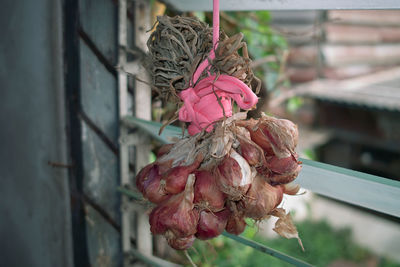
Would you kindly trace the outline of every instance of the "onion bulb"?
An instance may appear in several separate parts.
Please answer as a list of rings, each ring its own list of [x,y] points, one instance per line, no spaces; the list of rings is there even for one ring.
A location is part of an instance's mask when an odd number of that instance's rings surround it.
[[[175,194],[182,192],[184,190],[188,177],[189,174],[196,170],[199,166],[203,158],[202,154],[198,154],[197,158],[195,160],[192,164],[185,166],[178,166],[171,169],[163,175],[162,181],[161,181],[163,189],[166,193]]]
[[[158,165],[153,163],[148,165],[141,170],[138,174],[136,178],[136,186],[146,199],[153,203],[159,203],[169,198],[169,195],[164,192],[161,187],[161,176],[159,173],[159,169]]]
[[[244,157],[251,167],[252,166],[259,167],[264,165],[265,164],[265,160],[264,153],[261,147],[251,140],[243,137],[241,136],[237,136],[237,138],[240,144],[239,150],[241,155]]]
[[[267,159],[266,164],[266,168],[269,170],[268,179],[271,183],[278,184],[285,184],[293,181],[298,175],[302,167],[300,164],[301,162],[297,161],[297,155],[292,155],[285,158],[280,159],[274,156]]]
[[[266,155],[270,156],[274,155],[280,158],[284,158],[289,156],[293,153],[298,141],[298,130],[296,125],[292,122],[288,120],[283,119],[279,119],[263,114],[259,121],[251,120],[245,124],[246,128],[250,131],[251,137],[252,140],[261,147],[262,147]]]
[[[237,235],[241,234],[245,229],[247,225],[245,221],[245,216],[243,212],[238,210],[237,205],[235,202],[230,201],[228,204],[229,209],[230,207],[231,212],[231,216],[229,216],[225,230],[229,233]]]
[[[224,230],[226,226],[230,212],[228,209],[226,209],[216,213],[204,210],[200,212],[199,224],[198,222],[196,237],[200,239],[205,240],[210,239],[216,237],[221,234]]]
[[[205,209],[213,212],[217,212],[223,209],[225,202],[226,197],[224,193],[220,191],[217,185],[215,177],[212,172],[203,170],[203,171],[195,171],[196,181],[194,187],[194,203],[200,210]]]
[[[283,196],[283,189],[279,186],[273,186],[269,184],[259,175],[257,175],[254,180],[250,188],[245,197],[242,201],[243,205],[243,211],[246,217],[249,217],[257,220],[261,220],[267,217],[271,211],[277,207],[281,203]]]
[[[245,159],[232,149],[229,156],[225,157],[223,161],[219,165],[215,172],[217,179],[218,185],[221,191],[225,193],[230,200],[240,200],[244,196],[251,184],[253,179],[253,173],[249,165]]]
[[[172,195],[171,197],[154,208],[150,214],[150,229],[153,234],[164,234],[169,230],[176,238],[184,238],[195,234],[197,230],[197,225],[199,217],[199,213],[194,207],[193,201],[194,195],[193,189],[195,180],[195,177],[192,173],[187,180],[186,186],[184,191],[176,195]]]

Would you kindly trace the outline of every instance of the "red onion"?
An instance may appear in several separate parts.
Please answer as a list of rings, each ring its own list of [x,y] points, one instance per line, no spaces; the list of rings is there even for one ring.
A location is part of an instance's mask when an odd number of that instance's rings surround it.
[[[296,155],[291,155],[285,158],[279,158],[275,156],[268,157],[266,160],[266,167],[270,170],[275,173],[280,174],[291,172],[295,170],[299,164],[299,163],[297,159],[297,155],[295,154]]]
[[[245,194],[250,186],[252,182],[253,177],[253,173],[249,165],[245,159],[233,150],[231,150],[230,155],[223,160],[218,167],[215,172],[218,185],[221,191],[227,195],[229,199],[234,200],[240,200]]]
[[[153,163],[148,165],[142,169],[139,173],[136,178],[136,183],[137,187],[142,193],[144,197],[153,203],[159,203],[165,200],[169,197],[161,188],[161,177],[159,174],[159,170],[158,165]]]
[[[296,169],[293,171],[288,173],[280,174],[272,174],[268,179],[271,183],[276,184],[286,184],[291,182],[295,180],[302,168],[301,164],[300,166],[299,164]]]
[[[193,189],[195,180],[195,177],[192,173],[188,178],[185,190],[179,194],[170,196],[171,197],[154,208],[150,214],[150,218],[151,232],[154,234],[165,234],[169,230],[173,233],[175,237],[180,238],[188,237],[195,234],[197,230],[197,225],[199,217],[199,212],[194,207],[193,201],[194,195]]]
[[[204,171],[195,171],[196,180],[194,188],[194,203],[198,208],[203,209],[209,210],[215,212],[222,210],[224,206],[226,195],[220,191],[217,185],[215,177],[210,171]]]
[[[230,212],[228,209],[226,209],[216,213],[209,212],[204,210],[200,212],[200,217],[197,229],[196,237],[200,239],[205,240],[213,238],[221,234],[225,229]]]
[[[244,232],[245,228],[247,225],[244,219],[244,217],[238,217],[232,216],[228,218],[227,224],[225,230],[229,233],[236,235],[239,235]]]
[[[147,182],[148,184],[148,178],[149,172],[153,169],[154,163],[152,163],[147,165],[143,168],[142,168],[136,176],[136,186],[138,190],[142,193],[144,192],[144,187]]]
[[[275,155],[279,158],[282,158],[290,156],[293,153],[298,141],[298,130],[296,125],[292,122],[288,120],[283,119],[279,119],[265,115],[264,115],[257,121],[252,120],[245,124],[246,128],[250,131],[251,139],[261,147],[263,148],[265,152],[268,156]]]
[[[263,166],[265,164],[265,160],[264,153],[261,147],[251,140],[243,137],[241,136],[237,136],[237,140],[239,141],[240,145],[239,150],[240,148],[240,153],[246,160],[249,164],[249,165],[257,167]]]
[[[283,196],[283,189],[279,186],[273,186],[269,184],[259,175],[257,175],[254,180],[250,188],[242,202],[243,204],[243,211],[246,216],[257,220],[261,220],[268,216],[270,212],[274,209],[281,203]]]
[[[245,229],[247,225],[245,221],[245,216],[243,212],[238,210],[235,202],[229,201],[228,205],[231,211],[231,215],[228,219],[227,224],[225,230],[229,233],[237,235],[241,234]]]
[[[272,183],[279,184],[285,184],[293,181],[298,175],[301,169],[302,168],[300,164],[301,162],[297,161],[297,155],[292,155],[285,158],[278,158],[274,156],[267,159],[266,166],[270,173],[266,176],[268,176],[268,180]]]
[[[203,158],[203,157],[200,153],[192,164],[185,166],[178,166],[173,168],[163,175],[163,178],[161,182],[163,187],[163,190],[168,193],[172,194],[176,194],[181,192],[184,190],[188,176],[191,173],[198,168]]]
[[[143,193],[143,196],[151,202],[157,204],[162,202],[170,197],[172,195],[167,194],[162,190],[161,183],[161,176],[158,175],[151,178],[150,178],[148,183],[145,187],[145,189]]]

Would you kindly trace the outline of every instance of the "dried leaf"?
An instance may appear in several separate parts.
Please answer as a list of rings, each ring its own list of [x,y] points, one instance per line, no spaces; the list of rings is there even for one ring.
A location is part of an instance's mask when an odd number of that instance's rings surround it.
[[[281,236],[286,238],[288,239],[295,238],[299,241],[298,242],[304,252],[304,248],[301,240],[298,233],[296,226],[295,226],[289,213],[286,214],[286,211],[282,208],[277,208],[271,212],[271,216],[272,215],[279,218],[274,227],[273,230]]]
[[[226,130],[222,127],[218,125],[215,130],[215,133],[211,140],[211,143],[209,151],[210,155],[215,158],[222,158],[230,152],[233,141],[233,134],[229,131],[224,131]]]

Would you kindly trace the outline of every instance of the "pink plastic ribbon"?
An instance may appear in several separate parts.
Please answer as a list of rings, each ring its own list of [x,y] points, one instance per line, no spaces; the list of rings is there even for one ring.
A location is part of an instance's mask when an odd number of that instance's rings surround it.
[[[238,79],[232,76],[221,74],[216,81],[216,75],[210,75],[201,80],[194,86],[182,91],[179,95],[184,104],[179,111],[179,120],[186,122],[190,122],[188,129],[188,134],[193,135],[201,131],[205,128],[209,133],[213,128],[212,123],[219,120],[225,116],[228,117],[232,116],[232,107],[231,98],[243,109],[251,109],[258,101],[257,97],[248,86]],[[213,5],[213,47],[208,58],[212,61],[215,57],[215,50],[217,46],[219,37],[219,0],[214,0]],[[205,59],[199,66],[193,75],[193,84],[195,84],[204,70],[209,69],[209,60]]]

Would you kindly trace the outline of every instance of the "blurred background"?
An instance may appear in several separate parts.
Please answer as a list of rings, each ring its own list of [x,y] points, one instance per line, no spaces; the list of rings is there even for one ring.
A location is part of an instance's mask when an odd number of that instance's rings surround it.
[[[127,48],[118,46],[118,1],[109,0],[37,1],[6,1],[0,3],[0,24],[3,30],[0,46],[0,121],[4,123],[0,131],[1,148],[0,157],[0,259],[5,266],[122,266],[125,257],[121,248],[121,199],[117,189],[119,185],[118,50]],[[251,113],[256,117],[262,112],[293,120],[299,125],[300,137],[298,151],[301,157],[400,181],[400,10],[324,11],[283,11],[221,12],[221,28],[230,36],[241,31],[246,41],[255,73],[263,82],[258,109]],[[400,266],[400,218],[351,205],[304,190],[305,195],[285,197],[284,204],[293,214],[306,251],[302,252],[296,241],[279,238],[271,230],[274,221],[258,223],[249,220],[244,236],[318,266]],[[197,241],[189,254],[199,266],[290,266],[283,262],[222,237],[206,242]],[[195,16],[211,25],[213,15],[208,12],[180,12],[173,6],[156,1],[147,1],[152,22],[140,32],[133,30],[142,13],[141,1],[127,1],[128,41],[135,48],[135,40],[143,37],[159,14]],[[155,237],[154,255],[182,264],[189,264],[184,255],[169,249],[163,238]],[[162,102],[153,93],[151,116],[154,121],[165,122],[177,106]],[[153,142],[148,158],[153,159],[159,145]],[[137,85],[132,78],[128,82],[131,95]],[[140,53],[133,51],[129,57],[139,59]],[[142,266],[136,259],[132,259],[133,265]]]
[[[262,112],[289,119],[299,124],[300,138],[298,152],[302,157],[400,181],[400,11],[377,10],[363,11],[330,10],[326,11],[281,11],[227,12],[221,13],[222,28],[229,36],[241,31],[245,37],[255,73],[263,80],[262,97],[257,110],[251,114],[256,117]],[[289,206],[297,221],[300,233],[308,228],[314,234],[302,235],[311,248],[302,253],[296,246],[296,242],[284,240],[270,240],[278,237],[272,230],[274,219],[256,225],[253,230],[248,229],[246,235],[259,239],[263,236],[268,240],[262,240],[273,247],[282,245],[282,250],[319,266],[396,266],[400,264],[398,253],[400,232],[400,219],[335,201],[308,191],[305,195],[297,197],[287,196],[284,206]],[[210,261],[210,266],[261,266],[268,261],[272,266],[287,266],[283,263],[250,250],[246,252],[238,248],[234,255],[244,254],[226,261],[235,245],[224,237],[212,243],[223,251],[228,250],[223,256],[217,250],[215,262]],[[212,24],[212,13],[196,12],[192,14]],[[204,245],[198,244],[206,252]],[[388,262],[385,256],[393,260]]]

